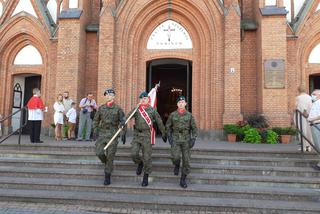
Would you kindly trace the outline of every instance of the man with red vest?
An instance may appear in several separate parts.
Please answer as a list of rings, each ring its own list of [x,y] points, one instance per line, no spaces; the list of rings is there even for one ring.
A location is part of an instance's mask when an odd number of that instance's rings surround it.
[[[40,91],[38,88],[34,88],[33,91],[33,97],[29,100],[27,104],[28,110],[28,118],[30,125],[30,139],[31,143],[44,143],[40,139],[41,126],[41,122],[43,119],[43,112],[45,109],[43,102],[40,97],[41,95]]]

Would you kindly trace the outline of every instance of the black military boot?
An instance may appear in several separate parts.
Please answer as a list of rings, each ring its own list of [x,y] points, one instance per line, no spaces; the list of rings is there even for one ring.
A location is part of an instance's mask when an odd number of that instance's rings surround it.
[[[148,186],[148,174],[144,174],[142,184],[141,184],[143,187]]]
[[[105,173],[105,176],[104,185],[110,185],[111,181],[111,174]]]
[[[141,162],[138,166],[136,172],[137,175],[141,175],[143,167],[143,162]]]
[[[182,174],[181,177],[180,182],[180,186],[183,188],[187,188],[186,177],[188,175]]]
[[[174,171],[174,175],[178,175],[179,173],[180,166],[180,162],[177,164],[175,164]]]

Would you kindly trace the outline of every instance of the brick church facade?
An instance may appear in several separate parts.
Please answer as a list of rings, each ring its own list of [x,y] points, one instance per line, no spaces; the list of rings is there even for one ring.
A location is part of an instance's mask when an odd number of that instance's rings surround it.
[[[26,103],[31,88],[40,86],[43,100],[49,108],[43,127],[49,127],[53,120],[52,106],[58,94],[68,90],[72,98],[77,102],[89,92],[93,92],[99,105],[104,102],[103,93],[106,88],[114,87],[117,93],[117,101],[127,113],[137,104],[139,92],[148,90],[160,81],[158,108],[162,116],[166,117],[174,107],[174,99],[180,94],[187,96],[189,107],[196,119],[200,129],[208,134],[222,128],[223,124],[237,122],[248,114],[257,113],[264,114],[273,126],[287,126],[291,125],[297,87],[303,83],[309,90],[320,87],[320,54],[320,19],[319,0],[296,1],[292,0],[64,0],[0,0],[0,115],[8,115]],[[10,128],[17,122],[13,120],[3,125]]]

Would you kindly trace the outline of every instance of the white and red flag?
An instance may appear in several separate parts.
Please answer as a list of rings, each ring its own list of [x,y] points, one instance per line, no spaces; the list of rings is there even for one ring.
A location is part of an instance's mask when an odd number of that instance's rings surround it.
[[[156,109],[157,107],[157,91],[160,86],[160,81],[155,87],[151,89],[151,90],[148,94],[149,102],[150,106]],[[152,126],[151,131],[151,144],[154,145],[155,143],[155,136],[156,132],[154,128]]]

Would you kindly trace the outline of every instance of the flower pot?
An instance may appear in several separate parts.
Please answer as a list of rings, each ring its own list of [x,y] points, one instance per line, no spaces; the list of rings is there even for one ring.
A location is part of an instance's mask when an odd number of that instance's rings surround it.
[[[291,135],[280,135],[281,142],[282,144],[286,144],[290,143],[291,139]]]
[[[236,142],[236,139],[237,135],[235,134],[228,134],[227,137],[228,141],[231,142]]]

